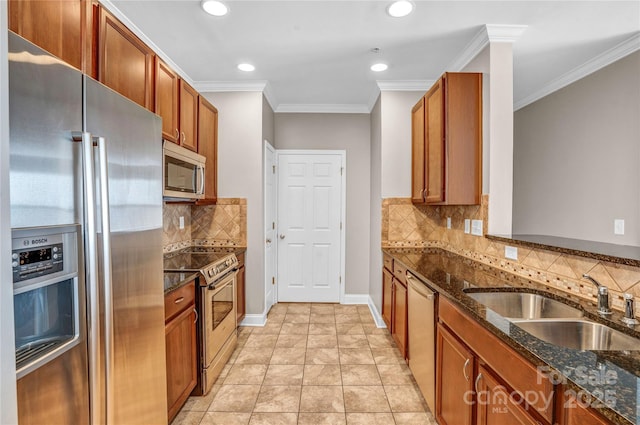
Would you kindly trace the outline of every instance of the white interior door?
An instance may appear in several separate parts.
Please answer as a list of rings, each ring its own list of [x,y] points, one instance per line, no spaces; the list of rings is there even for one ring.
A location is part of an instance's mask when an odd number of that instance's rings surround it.
[[[343,155],[338,153],[321,153],[317,151],[313,153],[278,153],[278,277],[277,281],[278,301],[299,302],[340,302],[340,295],[342,250],[341,245],[341,226],[343,190],[341,171],[343,164]]]
[[[265,139],[264,160],[264,175],[265,229],[265,314],[268,313],[276,298],[276,289],[275,284],[277,261],[277,232],[276,228],[277,198],[276,192],[277,188],[276,159],[276,154],[274,149]]]

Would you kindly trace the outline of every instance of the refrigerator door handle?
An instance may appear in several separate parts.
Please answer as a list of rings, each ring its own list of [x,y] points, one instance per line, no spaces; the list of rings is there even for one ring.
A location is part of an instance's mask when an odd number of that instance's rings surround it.
[[[77,136],[74,133],[74,140],[82,142],[83,174],[83,181],[85,200],[85,234],[86,258],[85,262],[88,299],[88,341],[90,396],[90,405],[95,407],[91,409],[91,423],[95,425],[104,423],[97,406],[101,406],[103,390],[100,386],[102,382],[100,368],[100,314],[98,276],[97,225],[96,209],[95,178],[93,144],[93,139],[91,133],[83,132]]]
[[[106,423],[113,423],[114,415],[113,372],[114,350],[114,314],[112,280],[111,249],[109,205],[109,195],[107,151],[106,140],[104,137],[97,137],[100,190],[100,210],[102,226],[102,251],[103,273],[105,332],[105,372],[106,394]]]

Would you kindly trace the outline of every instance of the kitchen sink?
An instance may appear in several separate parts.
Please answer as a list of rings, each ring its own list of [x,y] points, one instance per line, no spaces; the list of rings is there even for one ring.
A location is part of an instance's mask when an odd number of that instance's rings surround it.
[[[525,320],[556,318],[582,318],[584,313],[580,310],[553,299],[541,295],[523,292],[467,292],[466,294],[479,303],[492,310],[503,317],[509,319],[527,319]]]
[[[511,320],[517,327],[546,342],[568,348],[580,350],[612,350],[616,351],[627,350],[640,350],[640,340],[613,329],[608,326],[586,320],[574,319],[570,320],[564,319],[553,319],[549,320]]]

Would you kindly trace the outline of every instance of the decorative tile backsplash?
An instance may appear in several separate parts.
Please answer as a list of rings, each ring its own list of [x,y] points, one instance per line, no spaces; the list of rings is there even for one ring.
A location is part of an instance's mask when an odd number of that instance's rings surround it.
[[[246,228],[247,206],[246,199],[234,198],[217,199],[217,205],[207,206],[198,206],[186,204],[164,204],[163,209],[163,251],[167,253],[191,246],[223,246],[246,247]],[[184,229],[179,229],[179,220],[180,216],[184,217],[185,224]]]
[[[504,255],[506,244],[485,238],[464,233],[464,218],[483,220],[483,228],[486,233],[488,213],[488,195],[483,195],[481,206],[414,206],[409,198],[390,198],[382,200],[382,247],[438,247],[492,266],[543,285],[561,290],[577,296],[595,301],[597,296],[595,287],[582,277],[585,272],[609,288],[612,307],[617,310],[624,310],[622,294],[626,292],[632,293],[636,298],[636,315],[640,318],[640,268],[561,253],[515,245],[518,249],[518,260],[506,259]],[[451,229],[446,228],[446,217],[451,217]]]

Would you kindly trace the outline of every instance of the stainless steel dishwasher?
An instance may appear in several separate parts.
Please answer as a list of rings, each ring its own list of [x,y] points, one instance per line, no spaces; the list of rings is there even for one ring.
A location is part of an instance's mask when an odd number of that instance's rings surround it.
[[[435,304],[437,294],[418,278],[408,271],[406,275],[408,287],[408,321],[409,347],[409,366],[420,389],[431,411],[435,413]]]

